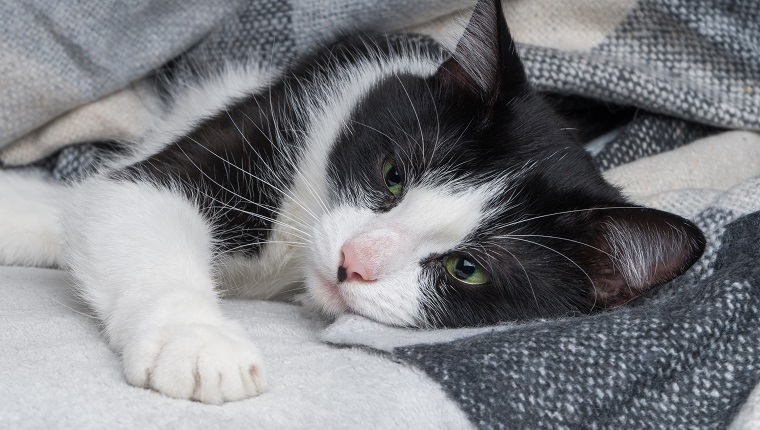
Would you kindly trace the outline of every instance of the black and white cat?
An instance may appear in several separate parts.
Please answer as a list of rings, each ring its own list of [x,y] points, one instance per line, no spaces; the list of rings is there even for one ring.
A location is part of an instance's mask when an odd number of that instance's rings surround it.
[[[9,264],[60,264],[72,273],[82,297],[102,321],[107,339],[121,357],[127,382],[175,397],[217,403],[256,395],[265,388],[263,365],[255,347],[237,324],[221,314],[218,303],[221,294],[268,299],[303,290],[305,299],[331,316],[350,311],[387,324],[428,328],[479,325],[509,321],[580,314],[620,305],[684,272],[702,253],[705,239],[693,223],[674,215],[634,206],[601,177],[584,149],[566,132],[560,120],[529,85],[497,0],[480,0],[451,59],[410,39],[365,35],[343,39],[281,74],[272,74],[264,64],[232,69],[182,94],[160,124],[127,155],[114,161],[95,177],[71,187],[6,172],[0,178],[5,204],[0,221],[0,261]]]

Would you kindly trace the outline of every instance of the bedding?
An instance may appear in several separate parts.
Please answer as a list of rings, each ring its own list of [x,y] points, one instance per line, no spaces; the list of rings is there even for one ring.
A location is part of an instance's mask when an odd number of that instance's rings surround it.
[[[638,202],[694,219],[705,233],[709,244],[703,257],[688,273],[622,308],[590,316],[458,330],[415,331],[383,326],[351,314],[326,322],[296,304],[227,300],[222,304],[227,315],[241,320],[267,361],[272,390],[259,397],[218,407],[169,399],[125,384],[116,359],[98,335],[98,323],[69,294],[64,273],[47,269],[0,267],[0,345],[0,426],[10,428],[163,427],[338,428],[686,428],[757,428],[760,424],[759,380],[760,224],[760,8],[754,0],[631,0],[562,2],[506,0],[505,9],[531,81],[558,103],[572,101],[568,114],[584,116],[582,123],[601,131],[588,136],[589,148],[605,175]],[[471,3],[451,0],[397,1],[255,1],[197,2],[190,4],[103,1],[84,10],[58,2],[1,3],[0,15],[17,17],[0,34],[0,160],[6,166],[42,167],[64,182],[89,174],[99,153],[113,146],[104,142],[139,137],[160,109],[167,76],[188,81],[199,71],[253,55],[266,55],[276,68],[338,33],[358,27],[386,31],[419,31],[446,45],[457,39],[457,18],[465,17]],[[600,106],[615,117],[588,114]]]

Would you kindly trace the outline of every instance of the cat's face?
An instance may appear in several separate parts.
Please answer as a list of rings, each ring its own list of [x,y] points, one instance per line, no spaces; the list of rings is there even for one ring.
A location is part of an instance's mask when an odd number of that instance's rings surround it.
[[[400,76],[386,79],[366,96],[333,148],[328,165],[329,208],[315,229],[306,282],[311,297],[329,313],[351,311],[387,324],[419,326],[460,326],[583,313],[625,303],[650,287],[672,279],[691,265],[701,253],[705,242],[695,225],[674,215],[633,206],[604,181],[583,149],[563,131],[561,122],[528,86],[519,60],[510,47],[511,41],[497,2],[481,1],[454,57],[431,78]],[[474,65],[465,62],[477,60],[484,64]]]

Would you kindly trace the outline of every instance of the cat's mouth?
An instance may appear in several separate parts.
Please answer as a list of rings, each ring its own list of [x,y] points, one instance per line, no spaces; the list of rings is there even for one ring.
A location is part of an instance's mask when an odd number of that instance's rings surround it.
[[[340,288],[336,282],[328,280],[322,274],[317,274],[316,277],[318,281],[315,290],[315,292],[319,297],[324,307],[328,310],[343,312],[349,309],[348,304]]]

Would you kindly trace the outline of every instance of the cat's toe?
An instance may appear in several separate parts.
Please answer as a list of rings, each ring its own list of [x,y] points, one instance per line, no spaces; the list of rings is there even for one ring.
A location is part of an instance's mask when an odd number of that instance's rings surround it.
[[[265,377],[260,356],[255,347],[236,326],[225,327],[196,325],[181,325],[158,329],[125,348],[123,356],[125,376],[130,384],[155,390],[170,397],[214,404],[243,399],[260,394],[265,388]]]

